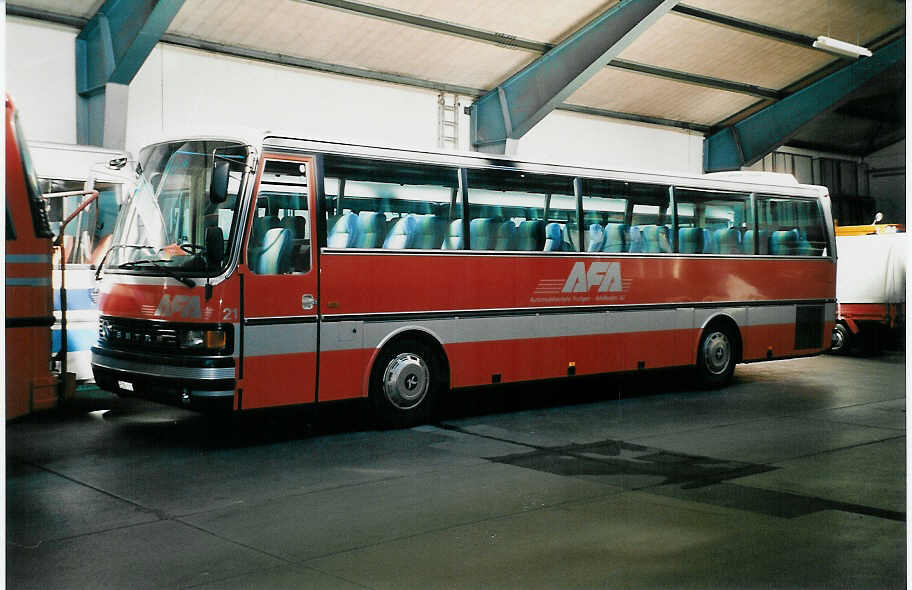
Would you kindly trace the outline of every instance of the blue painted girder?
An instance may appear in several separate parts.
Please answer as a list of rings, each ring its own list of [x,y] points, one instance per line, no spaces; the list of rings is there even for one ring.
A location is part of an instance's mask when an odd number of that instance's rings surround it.
[[[784,143],[803,126],[816,117],[838,107],[840,102],[872,79],[905,59],[905,38],[904,36],[879,49],[871,58],[863,58],[821,79],[733,125],[719,131],[704,140],[704,172],[736,170],[754,163]]]
[[[507,140],[519,139],[566,98],[604,67],[637,37],[676,4],[677,0],[624,0],[586,25],[538,59],[477,100],[471,107],[471,130],[473,147],[502,152]]]
[[[85,26],[76,38],[76,84],[80,103],[77,112],[79,142],[102,145],[105,105],[104,97],[106,85],[110,83],[128,85],[136,74],[183,4],[184,0],[107,0]]]

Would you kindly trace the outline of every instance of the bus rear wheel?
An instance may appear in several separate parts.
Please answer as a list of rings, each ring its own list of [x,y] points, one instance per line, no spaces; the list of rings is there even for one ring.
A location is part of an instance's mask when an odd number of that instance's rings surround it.
[[[420,341],[412,339],[402,339],[384,348],[378,357],[372,370],[369,395],[377,418],[381,426],[389,428],[405,428],[423,424],[430,420],[436,407],[438,397],[443,386],[441,365],[435,353]]]
[[[737,342],[729,327],[722,324],[715,324],[709,326],[704,330],[699,343],[696,370],[698,383],[702,386],[708,388],[716,388],[724,386],[731,381],[737,359]]]
[[[845,354],[849,351],[852,337],[851,333],[847,327],[841,323],[837,323],[834,327],[832,335],[832,341],[830,351],[834,354]]]

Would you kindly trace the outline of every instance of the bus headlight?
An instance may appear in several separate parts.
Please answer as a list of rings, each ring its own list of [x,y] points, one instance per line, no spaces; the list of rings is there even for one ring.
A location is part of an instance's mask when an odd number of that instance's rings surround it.
[[[220,351],[225,349],[227,341],[226,332],[222,329],[184,329],[180,331],[179,340],[179,347],[186,349],[203,350]]]

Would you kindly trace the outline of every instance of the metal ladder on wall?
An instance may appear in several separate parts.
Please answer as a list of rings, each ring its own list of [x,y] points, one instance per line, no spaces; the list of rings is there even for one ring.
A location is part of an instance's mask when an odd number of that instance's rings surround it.
[[[457,95],[444,93],[438,94],[438,148],[459,150],[459,112],[461,108]]]

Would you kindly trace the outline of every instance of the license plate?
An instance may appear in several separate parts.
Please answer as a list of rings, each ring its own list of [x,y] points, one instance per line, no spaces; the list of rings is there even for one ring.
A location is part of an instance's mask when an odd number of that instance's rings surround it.
[[[129,382],[122,381],[118,381],[118,387],[124,390],[129,391],[134,391],[133,384]]]

